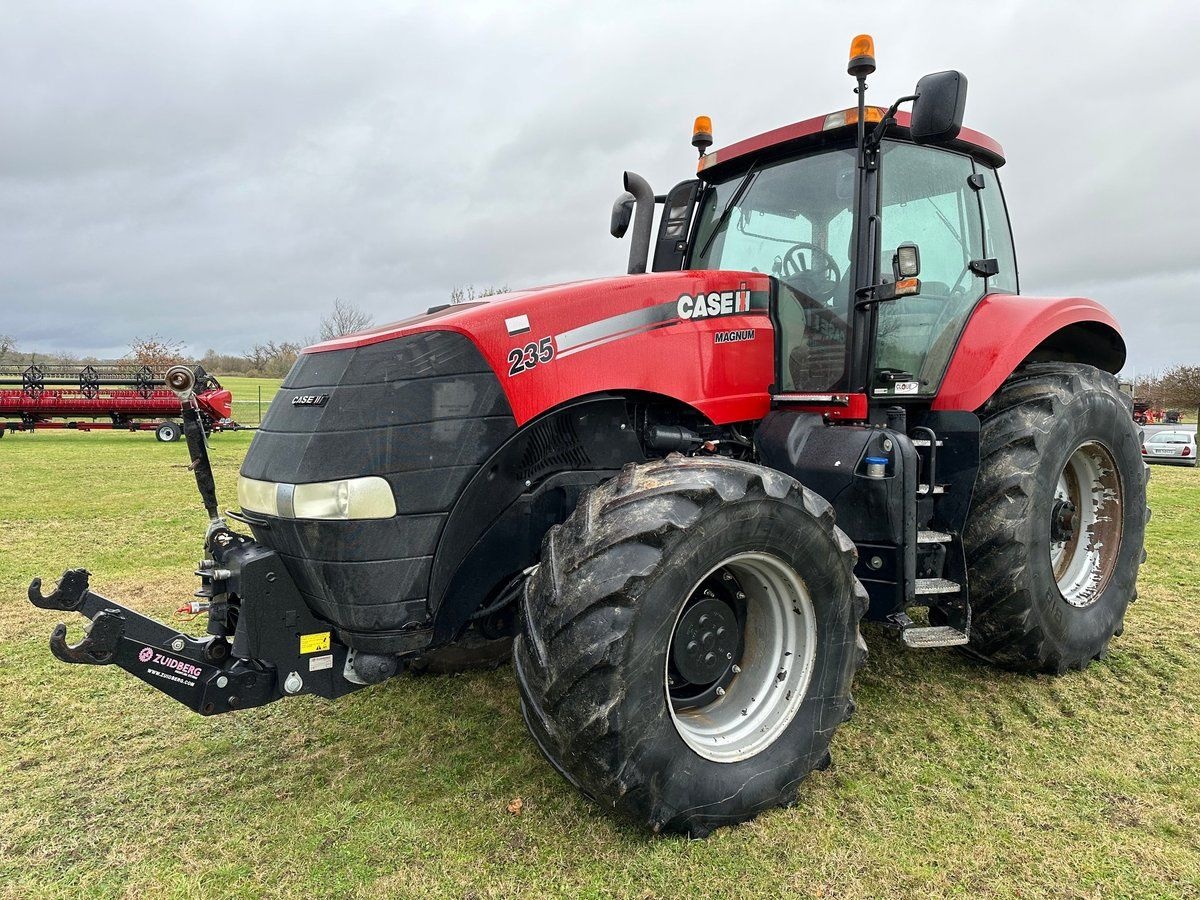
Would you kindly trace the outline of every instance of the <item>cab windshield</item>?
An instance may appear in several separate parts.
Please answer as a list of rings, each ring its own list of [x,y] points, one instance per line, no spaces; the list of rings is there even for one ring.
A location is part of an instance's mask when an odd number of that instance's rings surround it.
[[[775,313],[780,335],[780,382],[784,391],[822,392],[847,390],[854,230],[855,152],[851,149],[832,149],[770,163],[707,187],[700,202],[691,268],[756,271],[774,276],[780,285]],[[1004,204],[995,170],[957,152],[888,140],[882,144],[880,207],[881,280],[892,279],[891,261],[900,243],[917,243],[921,253],[921,294],[882,304],[878,310],[874,371],[867,374],[871,395],[929,396],[935,393],[962,328],[979,300],[987,293],[1018,293],[1017,272]]]
[[[850,148],[811,154],[764,165],[708,187],[699,208],[691,268],[755,271],[776,276],[781,287],[777,313],[782,334],[783,374],[786,389],[823,390],[845,389],[847,381],[847,327],[850,306],[855,154]]]

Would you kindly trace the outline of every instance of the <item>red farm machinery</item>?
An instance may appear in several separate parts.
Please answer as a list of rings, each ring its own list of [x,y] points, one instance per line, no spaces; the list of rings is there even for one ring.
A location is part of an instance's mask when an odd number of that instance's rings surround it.
[[[154,431],[157,441],[176,442],[183,433],[180,422],[181,405],[178,396],[167,388],[161,372],[157,373],[147,366],[87,365],[80,367],[32,364],[24,367],[0,366],[0,434],[50,428],[85,431],[104,430]],[[195,401],[205,433],[231,426],[232,395],[215,378],[197,367]]]
[[[697,119],[698,172],[662,195],[628,172],[609,229],[632,240],[627,274],[466,302],[307,348],[288,375],[243,460],[236,509],[220,512],[194,405],[194,373],[173,369],[165,379],[184,401],[184,428],[209,522],[199,573],[208,633],[189,636],[92,591],[84,569],[69,569],[49,596],[34,579],[28,595],[37,607],[81,612],[91,629],[75,644],[61,624],[50,637],[53,654],[68,663],[113,664],[205,716],[309,694],[333,699],[403,673],[513,659],[525,724],[552,767],[598,804],[648,828],[697,835],[795,801],[798,783],[828,763],[836,728],[853,713],[852,680],[868,654],[859,621],[914,651],[951,647],[1004,669],[1055,675],[1089,666],[1122,631],[1143,555],[1147,479],[1129,398],[1117,389],[1126,349],[1114,316],[1089,298],[1022,295],[998,171],[1006,160],[998,142],[962,126],[967,81],[958,71],[935,72],[886,109],[865,105],[866,77],[875,70],[873,42],[861,35],[850,50],[858,103],[710,151],[712,124]]]

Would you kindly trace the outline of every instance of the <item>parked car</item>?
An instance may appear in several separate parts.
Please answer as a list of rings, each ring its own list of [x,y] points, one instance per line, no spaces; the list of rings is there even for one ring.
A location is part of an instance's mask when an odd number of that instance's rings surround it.
[[[1150,436],[1143,441],[1142,454],[1144,461],[1159,462],[1195,467],[1197,463],[1196,433],[1184,431],[1162,431]]]

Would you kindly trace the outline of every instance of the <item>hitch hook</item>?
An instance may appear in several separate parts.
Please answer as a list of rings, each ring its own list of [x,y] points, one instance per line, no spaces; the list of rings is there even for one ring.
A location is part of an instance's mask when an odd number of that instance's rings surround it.
[[[99,611],[91,621],[87,634],[78,644],[71,645],[66,642],[67,626],[62,623],[57,624],[51,635],[49,645],[54,656],[64,663],[103,665],[113,662],[116,650],[124,634],[125,618],[118,609],[107,609]]]
[[[89,588],[89,572],[83,568],[66,570],[55,589],[49,596],[43,596],[41,592],[42,581],[40,577],[33,579],[28,589],[28,598],[35,607],[49,610],[78,611]]]

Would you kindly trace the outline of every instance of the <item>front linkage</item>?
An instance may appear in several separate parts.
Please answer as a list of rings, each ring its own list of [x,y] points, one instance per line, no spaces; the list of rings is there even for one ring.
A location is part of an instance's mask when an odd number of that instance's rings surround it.
[[[57,624],[50,638],[50,650],[62,662],[95,665],[114,664],[204,716],[263,705],[287,695],[310,693],[334,699],[363,685],[346,677],[348,649],[332,640],[330,627],[312,616],[278,556],[249,539],[226,530],[211,535],[212,555],[198,570],[203,585],[197,594],[210,597],[208,637],[189,636],[89,590],[87,570],[69,569],[49,597],[41,594],[41,579],[32,580],[28,599],[39,608],[80,612],[90,622],[86,635],[78,644],[68,644],[66,624]],[[253,603],[242,604],[241,597],[253,597]]]
[[[287,695],[312,693],[332,700],[366,684],[351,668],[351,651],[334,640],[331,627],[313,616],[279,556],[246,536],[233,533],[218,514],[214,481],[193,395],[194,376],[182,366],[167,372],[167,382],[180,397],[193,471],[211,521],[205,539],[206,557],[196,571],[203,584],[196,594],[208,608],[208,637],[191,637],[91,591],[86,569],[67,569],[54,592],[43,596],[41,578],[34,578],[27,593],[32,604],[38,608],[78,612],[89,620],[85,637],[77,644],[67,643],[67,626],[60,622],[51,633],[50,650],[61,661],[75,664],[116,665],[204,716],[263,705]]]

